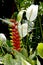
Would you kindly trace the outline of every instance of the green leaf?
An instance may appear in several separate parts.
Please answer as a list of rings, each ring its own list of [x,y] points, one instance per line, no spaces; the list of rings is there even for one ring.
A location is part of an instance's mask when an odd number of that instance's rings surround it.
[[[17,12],[14,12],[11,17],[13,19],[17,19]]]
[[[14,55],[16,59],[19,58],[19,60],[22,56],[25,60],[27,58],[22,54],[19,52],[15,50],[14,51]]]
[[[8,54],[6,54],[3,58],[3,64],[6,65],[15,65],[16,63],[14,59],[13,61],[12,55]]]
[[[32,65],[30,63],[25,60],[26,59],[21,58],[22,62],[22,65]]]
[[[38,43],[37,49],[37,53],[42,59],[43,57],[43,43]]]
[[[6,65],[22,65],[22,62],[20,57],[19,56],[15,56],[18,58],[14,59],[13,59],[12,55],[8,54],[6,54],[3,58],[3,64]]]
[[[41,65],[41,64],[38,59],[37,57],[37,65]]]
[[[21,22],[23,15],[23,14],[25,10],[21,10],[18,14],[17,17],[17,21],[20,22]]]
[[[21,52],[27,59],[28,55],[27,50],[24,48],[22,48]]]

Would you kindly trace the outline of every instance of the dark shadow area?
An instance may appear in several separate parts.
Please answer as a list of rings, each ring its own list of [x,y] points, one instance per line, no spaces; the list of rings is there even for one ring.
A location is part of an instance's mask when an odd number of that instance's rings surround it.
[[[34,4],[38,4],[39,6],[39,2],[43,2],[43,0],[34,0]]]
[[[17,11],[17,9],[16,4],[14,0],[0,0],[0,18],[5,18],[3,19],[7,18],[11,18],[12,14]],[[8,40],[9,38],[10,40],[9,35],[8,25],[4,23],[3,24],[1,20],[0,22],[0,33],[4,33]]]
[[[6,34],[4,35],[8,38],[6,39],[10,39],[9,34],[10,33],[8,27],[8,25],[4,23],[3,24],[1,20],[0,23],[0,33]]]
[[[10,18],[15,11],[17,11],[17,8],[15,3],[14,0],[0,0],[0,17],[3,18]]]

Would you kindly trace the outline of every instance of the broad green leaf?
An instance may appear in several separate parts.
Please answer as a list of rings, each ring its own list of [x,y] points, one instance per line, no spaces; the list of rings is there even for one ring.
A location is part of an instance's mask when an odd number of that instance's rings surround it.
[[[42,59],[43,57],[43,43],[38,43],[37,49],[37,53]]]
[[[12,55],[8,54],[6,54],[3,58],[3,64],[6,65],[15,65],[17,63],[12,59]]]
[[[22,48],[21,52],[27,59],[28,55],[27,50],[24,48]]]

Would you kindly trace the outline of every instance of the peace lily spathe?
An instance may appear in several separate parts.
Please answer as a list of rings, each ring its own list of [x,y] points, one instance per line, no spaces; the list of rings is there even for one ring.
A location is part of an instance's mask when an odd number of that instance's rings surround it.
[[[19,23],[18,26],[18,30],[21,38],[26,36],[28,33],[28,24],[26,23],[22,23],[24,24]]]
[[[22,25],[22,36],[25,37],[28,33],[28,25],[29,24],[25,23],[23,24]]]
[[[2,33],[0,33],[0,41],[4,42],[2,43],[6,42],[6,38],[4,34]]]
[[[18,13],[17,17],[17,21],[20,22],[21,22],[23,15],[23,14],[25,11],[26,10],[22,10]]]
[[[27,20],[32,21],[34,21],[36,19],[38,12],[38,5],[33,5],[35,4],[31,5],[31,6],[27,8],[26,12],[26,16]]]

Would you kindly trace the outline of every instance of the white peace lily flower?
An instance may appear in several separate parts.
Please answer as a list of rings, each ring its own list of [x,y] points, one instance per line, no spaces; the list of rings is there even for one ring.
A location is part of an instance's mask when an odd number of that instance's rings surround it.
[[[0,65],[4,63],[0,61]]]
[[[26,12],[26,16],[27,20],[32,21],[34,21],[36,19],[38,12],[38,5],[33,5],[35,4],[31,5],[31,6],[27,8]]]
[[[23,24],[22,25],[22,36],[25,37],[28,33],[28,25],[29,24],[25,23]]]
[[[26,59],[21,58],[22,62],[22,65],[32,65],[30,63],[25,60]]]
[[[21,25],[21,23],[19,23],[18,26],[18,30],[21,38],[26,36],[28,32],[28,25],[29,24],[25,23]]]
[[[6,38],[4,34],[2,33],[0,33],[0,41],[4,42],[2,43],[6,42]]]
[[[17,17],[17,21],[20,22],[21,22],[23,15],[23,14],[25,11],[26,10],[22,10],[18,13]]]

